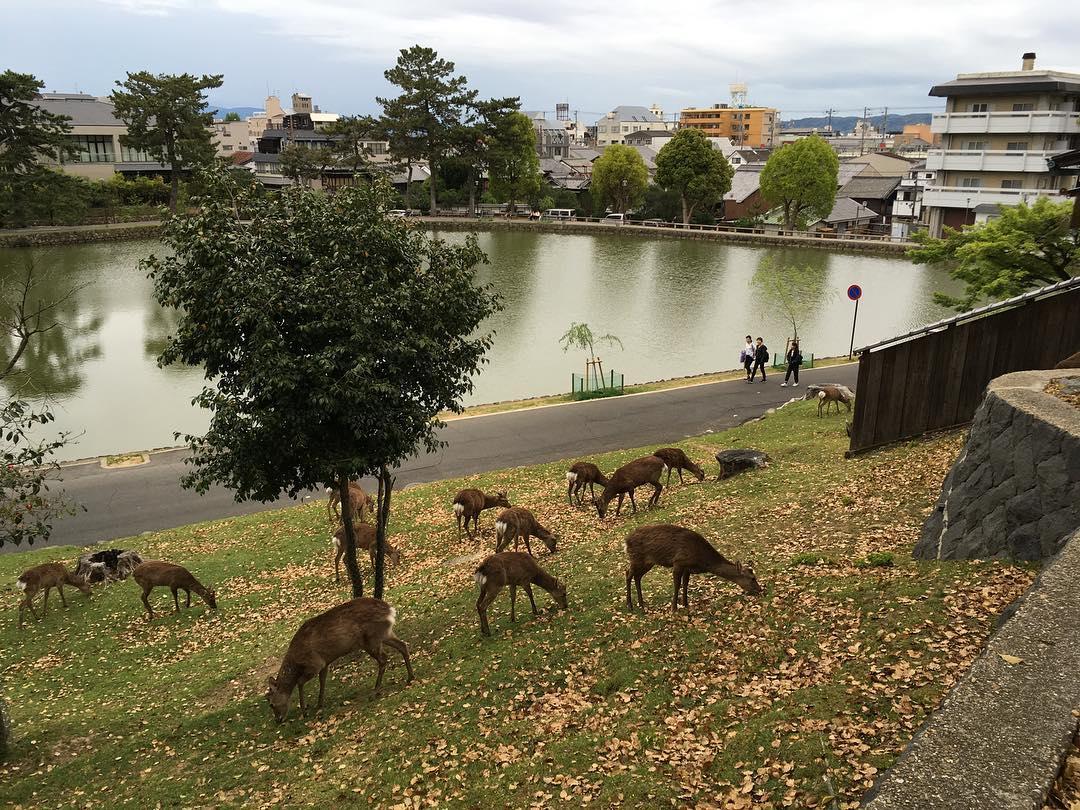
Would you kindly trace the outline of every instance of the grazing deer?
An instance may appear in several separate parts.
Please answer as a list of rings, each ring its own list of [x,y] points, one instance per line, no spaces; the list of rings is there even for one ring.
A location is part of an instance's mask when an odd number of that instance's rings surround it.
[[[641,589],[641,578],[656,565],[672,568],[674,587],[672,611],[677,611],[680,586],[683,594],[683,603],[689,616],[688,587],[690,574],[712,573],[734,582],[746,593],[757,596],[763,590],[750,566],[728,560],[718,552],[697,532],[671,524],[653,524],[635,529],[626,537],[625,546],[629,563],[626,574],[626,601],[628,610],[632,610],[631,581],[636,584],[638,604],[645,611]]]
[[[653,455],[661,459],[668,468],[666,484],[670,485],[672,470],[677,471],[680,483],[684,483],[683,476],[683,470],[687,470],[695,476],[699,482],[704,480],[705,475],[703,469],[691,460],[681,448],[669,447],[656,450]]]
[[[477,488],[469,488],[460,491],[453,501],[453,507],[458,527],[458,540],[460,540],[463,521],[470,540],[479,532],[478,523],[480,513],[485,510],[496,507],[510,508],[505,490],[489,496]],[[473,524],[473,531],[469,531],[470,519]]]
[[[575,462],[566,474],[566,479],[568,483],[568,501],[573,504],[575,495],[579,506],[583,503],[583,491],[585,487],[589,487],[593,503],[597,502],[594,485],[599,483],[602,487],[608,485],[608,479],[596,465],[589,462]]]
[[[596,505],[599,517],[603,520],[609,503],[617,494],[618,498],[616,517],[620,514],[624,496],[628,494],[635,514],[637,510],[633,492],[637,487],[647,484],[653,485],[654,491],[648,502],[649,506],[658,504],[663,487],[659,482],[667,465],[658,457],[650,455],[632,461],[617,469],[611,477]]]
[[[365,491],[358,482],[349,482],[348,486],[350,502],[351,514],[354,521],[365,522],[367,515],[373,513],[375,509],[375,502]],[[333,487],[326,487],[329,495],[327,506],[329,519],[332,527],[338,525],[342,519],[340,511],[337,507],[340,503],[340,495],[339,490]]]
[[[846,406],[849,413],[851,410],[851,395],[849,390],[831,386],[825,386],[820,389],[817,395],[818,403],[818,411],[819,419],[822,415],[823,406],[827,415],[830,403],[835,403],[837,415],[839,412],[839,405],[842,401]]]
[[[529,538],[533,536],[540,538],[552,554],[556,551],[557,538],[537,521],[535,517],[529,510],[522,507],[512,507],[503,511],[498,517],[495,525],[496,531],[496,553],[500,552],[513,541],[516,552],[519,540],[523,541],[530,556],[532,554]]]
[[[529,599],[534,615],[538,615],[531,587],[532,583],[546,590],[560,608],[567,609],[566,588],[564,584],[541,569],[530,554],[515,552],[502,552],[487,557],[476,569],[474,578],[481,591],[476,606],[480,620],[481,630],[484,635],[491,635],[487,619],[487,610],[504,587],[509,586],[511,603],[511,622],[516,621],[515,613],[516,593],[518,587],[523,587]]]
[[[92,591],[87,580],[70,573],[65,566],[57,561],[32,567],[23,573],[16,582],[16,587],[25,594],[19,605],[19,627],[23,624],[24,613],[27,609],[36,622],[38,617],[34,610],[32,602],[37,593],[44,591],[42,617],[46,615],[49,590],[55,587],[58,591],[63,605],[66,609],[67,604],[63,589],[64,584],[75,587],[88,597]]]
[[[376,557],[376,526],[365,523],[354,524],[354,529],[357,550],[368,550],[372,566],[374,569]],[[342,525],[334,534],[331,539],[332,544],[335,551],[335,581],[340,582],[340,565],[345,553],[345,529]],[[399,565],[401,558],[400,551],[387,540],[385,544],[385,555],[394,566]]]
[[[344,656],[363,650],[373,657],[379,665],[375,691],[380,690],[387,661],[384,644],[401,652],[408,674],[407,683],[414,679],[407,644],[395,635],[396,609],[379,599],[362,597],[350,600],[304,622],[293,637],[276,676],[269,677],[266,697],[279,724],[287,718],[293,690],[298,690],[301,712],[306,715],[304,685],[318,674],[319,680],[319,693],[316,712],[322,709],[327,674],[330,664]]]
[[[186,594],[186,607],[191,608],[191,595],[193,591],[203,599],[210,608],[216,609],[216,597],[214,591],[206,588],[184,567],[159,560],[148,560],[137,566],[131,575],[142,590],[142,601],[148,612],[148,620],[153,621],[154,613],[148,598],[151,591],[158,586],[169,587],[174,598],[174,612],[179,612],[178,591],[183,590]]]

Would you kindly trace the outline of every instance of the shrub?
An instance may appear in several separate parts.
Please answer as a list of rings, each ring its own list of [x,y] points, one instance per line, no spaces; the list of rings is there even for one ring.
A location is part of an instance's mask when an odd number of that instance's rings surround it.
[[[791,565],[796,566],[804,566],[817,565],[827,560],[823,555],[809,552],[805,552],[793,556],[790,560]]]
[[[894,554],[887,552],[874,552],[869,554],[864,558],[858,560],[854,563],[856,567],[860,568],[883,567],[891,567],[894,563]]]

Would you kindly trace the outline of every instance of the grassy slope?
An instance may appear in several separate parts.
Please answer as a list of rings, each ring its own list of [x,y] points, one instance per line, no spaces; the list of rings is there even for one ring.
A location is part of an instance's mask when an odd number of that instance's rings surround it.
[[[345,589],[332,583],[324,507],[317,504],[149,535],[114,544],[186,564],[218,590],[219,612],[202,606],[146,624],[133,582],[98,589],[91,603],[75,592],[70,607],[19,633],[10,584],[24,567],[50,558],[72,559],[73,550],[47,549],[0,557],[7,618],[0,629],[0,689],[11,705],[17,735],[11,760],[0,767],[0,794],[15,804],[71,805],[92,802],[177,805],[368,800],[377,805],[442,803],[521,806],[708,803],[721,806],[851,806],[974,657],[1001,609],[1026,588],[1032,573],[999,563],[915,564],[907,553],[961,441],[956,435],[845,461],[842,419],[817,420],[813,404],[800,404],[740,429],[685,441],[690,456],[705,460],[722,447],[754,446],[769,451],[775,462],[765,471],[718,483],[714,479],[666,489],[660,510],[598,522],[594,511],[566,506],[562,463],[474,476],[468,483],[509,489],[513,502],[530,507],[561,536],[560,551],[541,563],[568,581],[572,609],[562,614],[538,591],[539,619],[525,611],[511,626],[505,596],[491,609],[493,639],[478,635],[472,570],[492,541],[492,513],[484,514],[482,543],[457,542],[447,504],[464,480],[419,486],[395,496],[392,535],[407,557],[391,575],[388,598],[399,610],[398,632],[412,647],[418,680],[406,688],[401,661],[392,661],[382,697],[373,696],[374,664],[368,659],[345,662],[331,672],[324,719],[274,725],[262,696],[265,678],[301,620],[344,599]],[[648,615],[624,611],[622,538],[634,525],[661,520],[680,522],[703,531],[728,557],[752,561],[767,591],[763,599],[746,598],[726,582],[697,576],[691,582],[692,622],[665,609],[672,582],[666,569],[645,577]],[[857,568],[851,563],[876,550],[897,553],[893,568]],[[629,449],[599,459],[607,469],[640,453]]]

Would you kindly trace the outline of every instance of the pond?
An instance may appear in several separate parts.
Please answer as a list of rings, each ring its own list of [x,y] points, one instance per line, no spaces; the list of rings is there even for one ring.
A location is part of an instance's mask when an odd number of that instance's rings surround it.
[[[563,353],[558,340],[572,321],[587,321],[598,334],[614,333],[624,348],[598,346],[605,367],[624,374],[626,384],[735,368],[744,334],[762,335],[774,353],[782,351],[791,331],[779,306],[751,282],[766,266],[801,267],[816,307],[799,327],[803,353],[824,356],[846,354],[851,336],[852,305],[844,292],[852,282],[862,286],[856,345],[869,343],[944,317],[949,312],[932,302],[933,291],[955,292],[958,286],[940,269],[913,265],[905,259],[811,249],[762,248],[689,240],[500,231],[480,233],[480,244],[491,261],[477,268],[477,281],[496,285],[506,308],[491,321],[497,338],[466,405],[569,391],[571,372],[582,373],[583,352]],[[142,240],[34,249],[0,249],[0,280],[20,272],[29,256],[45,274],[44,293],[76,289],[57,311],[62,326],[48,333],[24,355],[26,375],[4,381],[8,389],[48,395],[59,427],[80,436],[64,453],[71,458],[174,445],[173,432],[201,432],[208,417],[189,403],[202,386],[201,369],[157,366],[156,359],[175,321],[153,301],[151,283],[137,265],[160,245]],[[451,243],[465,240],[463,232],[439,234]]]

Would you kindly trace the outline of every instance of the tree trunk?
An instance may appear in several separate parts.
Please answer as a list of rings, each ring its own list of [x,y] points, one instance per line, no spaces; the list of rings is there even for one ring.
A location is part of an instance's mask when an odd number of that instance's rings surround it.
[[[411,193],[412,171],[412,162],[410,157],[407,161],[406,184],[404,199],[406,210],[411,210]]]
[[[468,212],[470,216],[475,215],[476,209],[476,183],[475,168],[470,169],[468,182],[469,188]]]
[[[429,184],[430,200],[429,215],[434,216],[437,212],[437,202],[436,183],[437,169],[435,161],[429,158],[429,167],[430,175]]]
[[[374,596],[377,600],[383,598],[385,580],[385,558],[386,532],[389,514],[391,495],[395,479],[390,474],[386,466],[382,465],[379,470],[378,477],[378,491],[376,525],[376,550],[374,584]]]
[[[171,182],[169,202],[169,211],[175,213],[178,200],[179,182],[179,173],[175,168],[171,168]]]
[[[688,201],[685,195],[680,195],[682,206],[682,221],[684,225],[689,223],[692,211],[688,204]]]
[[[338,492],[340,500],[341,516],[345,531],[345,565],[352,587],[353,598],[363,597],[363,581],[356,554],[356,536],[353,524],[350,494],[349,489],[349,479],[345,472],[340,472],[338,476]]]

